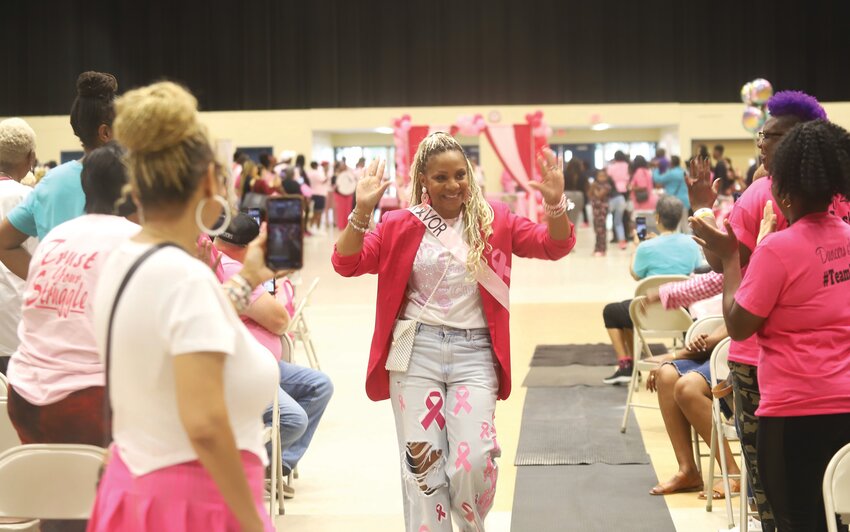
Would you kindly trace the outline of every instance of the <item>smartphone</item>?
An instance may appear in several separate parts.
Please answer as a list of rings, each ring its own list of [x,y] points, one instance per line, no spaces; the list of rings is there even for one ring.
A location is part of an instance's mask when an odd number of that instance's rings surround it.
[[[245,213],[257,222],[256,223],[260,226],[262,225],[262,212],[260,208],[248,208]]]
[[[266,205],[267,229],[266,260],[268,267],[273,270],[294,269],[301,269],[303,265],[303,205],[301,196],[268,197]]]
[[[263,286],[264,286],[264,288],[270,295],[274,296],[276,292],[276,282],[274,278],[270,280],[265,282]]]
[[[637,216],[635,219],[636,232],[640,241],[645,241],[647,236],[647,224],[645,216]]]

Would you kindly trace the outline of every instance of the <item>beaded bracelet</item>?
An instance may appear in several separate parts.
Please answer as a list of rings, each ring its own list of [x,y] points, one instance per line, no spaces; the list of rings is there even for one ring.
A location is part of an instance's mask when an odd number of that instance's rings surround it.
[[[565,194],[562,194],[560,200],[557,205],[552,205],[544,201],[543,204],[545,213],[551,218],[555,218],[563,215],[567,212],[568,208],[568,201]]]
[[[354,215],[354,210],[348,215],[348,225],[356,231],[364,234],[369,231],[370,228],[369,225],[359,222]]]
[[[231,302],[239,315],[247,309],[250,304],[253,290],[249,282],[238,273],[230,278],[228,282],[223,285]]]

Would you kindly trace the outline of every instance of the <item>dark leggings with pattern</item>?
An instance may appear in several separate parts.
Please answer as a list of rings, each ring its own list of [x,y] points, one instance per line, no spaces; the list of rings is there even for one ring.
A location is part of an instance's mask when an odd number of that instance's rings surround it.
[[[764,490],[758,468],[758,446],[759,420],[755,414],[759,404],[760,396],[758,381],[757,367],[729,361],[729,366],[731,371],[734,396],[735,413],[744,462],[752,489],[752,495],[755,499],[764,532],[773,532],[775,529],[773,513]]]

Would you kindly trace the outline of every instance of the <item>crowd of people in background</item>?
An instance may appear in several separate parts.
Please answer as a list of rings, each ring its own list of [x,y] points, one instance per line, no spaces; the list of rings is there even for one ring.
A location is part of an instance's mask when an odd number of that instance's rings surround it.
[[[163,82],[118,95],[118,81],[110,73],[81,73],[69,120],[85,154],[80,161],[36,163],[36,132],[19,117],[0,121],[0,369],[9,381],[8,412],[22,443],[87,443],[111,448],[89,529],[269,530],[270,524],[262,506],[268,452],[262,439],[264,425],[281,424],[283,471],[291,473],[307,450],[334,389],[326,374],[283,360],[280,340],[292,316],[292,298],[266,289],[262,282],[290,274],[268,270],[264,255],[265,232],[251,214],[273,196],[301,198],[306,236],[338,230],[333,267],[344,276],[378,273],[378,295],[391,295],[395,306],[379,309],[367,388],[373,398],[391,398],[399,428],[408,527],[439,526],[433,494],[445,508],[482,526],[495,494],[497,445],[492,415],[496,400],[510,392],[508,313],[496,296],[478,297],[478,285],[470,277],[489,267],[483,255],[489,237],[500,254],[558,260],[575,246],[575,226],[593,226],[595,257],[605,256],[609,243],[633,252],[628,273],[635,281],[658,275],[689,276],[647,291],[643,305],[690,309],[692,317],[721,313],[725,323],[675,352],[657,356],[646,386],[656,393],[679,470],[649,490],[653,495],[702,490],[701,497],[724,497],[722,485],[704,487],[691,447],[690,428],[709,439],[712,393],[707,362],[713,348],[728,336],[730,376],[723,407],[738,429],[750,486],[730,485],[734,491],[749,489],[763,531],[825,531],[820,483],[828,460],[850,440],[850,321],[847,258],[850,247],[850,133],[830,122],[816,98],[794,91],[779,92],[766,103],[771,115],[758,135],[759,159],[745,173],[735,170],[722,145],[702,146],[686,161],[659,148],[652,159],[619,151],[600,170],[575,157],[561,170],[548,149],[538,160],[542,181],[532,186],[544,197],[545,223],[535,224],[485,200],[481,169],[448,134],[429,135],[414,159],[413,198],[462,233],[473,258],[452,268],[436,234],[406,242],[405,235],[426,233],[409,217],[389,217],[373,231],[372,223],[388,185],[377,162],[309,161],[302,153],[262,154],[255,161],[237,150],[229,170],[217,162],[193,95],[175,83]],[[467,475],[451,471],[449,483],[432,484],[432,471],[458,458],[446,435],[421,431],[422,397],[431,397],[433,381],[463,396],[484,418],[447,423],[469,435]],[[630,383],[635,370],[634,325],[628,299],[606,305],[602,318],[618,363],[606,384]],[[487,373],[483,387],[462,375],[449,383],[429,364],[449,328],[476,358],[473,370]],[[390,336],[397,317],[417,321],[416,372],[389,367]],[[436,304],[421,295],[441,289],[459,295],[457,306]],[[404,277],[379,251],[394,241],[395,259],[410,263]],[[120,509],[143,500],[149,510],[143,517]],[[45,522],[43,530],[73,530],[78,524]],[[273,394],[277,392],[281,419],[271,419]],[[727,473],[739,472],[730,457]]]

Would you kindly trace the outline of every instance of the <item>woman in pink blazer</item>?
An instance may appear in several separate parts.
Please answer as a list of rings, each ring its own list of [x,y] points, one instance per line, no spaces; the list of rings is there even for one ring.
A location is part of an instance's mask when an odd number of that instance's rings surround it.
[[[372,232],[368,226],[370,215],[389,183],[383,180],[384,163],[373,162],[356,189],[357,204],[331,258],[335,269],[343,276],[378,274],[377,312],[366,382],[367,395],[375,401],[392,398],[402,462],[406,530],[452,531],[452,514],[461,527],[484,531],[484,520],[494,501],[497,473],[495,460],[500,454],[493,423],[496,399],[507,399],[511,389],[508,290],[512,255],[554,260],[564,257],[575,246],[574,230],[566,215],[563,174],[548,148],[538,160],[543,181],[530,184],[543,195],[548,221],[539,225],[511,213],[505,204],[485,202],[463,149],[451,135],[436,132],[422,141],[411,166],[412,190],[411,209],[389,212]]]

